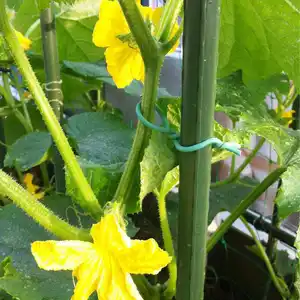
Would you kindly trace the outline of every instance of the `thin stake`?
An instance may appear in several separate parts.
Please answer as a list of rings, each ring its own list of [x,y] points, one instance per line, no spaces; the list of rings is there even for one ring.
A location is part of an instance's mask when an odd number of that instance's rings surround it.
[[[181,129],[181,145],[189,146],[212,137],[213,133],[213,126],[215,102],[215,93],[217,58],[217,52],[219,25],[220,4],[219,0],[185,0],[184,17],[183,86],[182,118]],[[180,159],[180,189],[178,255],[178,261],[177,300],[202,300],[204,296],[204,287],[206,263],[207,224],[209,201],[209,194],[211,171],[211,148],[208,147],[199,151],[190,153],[182,153]]]

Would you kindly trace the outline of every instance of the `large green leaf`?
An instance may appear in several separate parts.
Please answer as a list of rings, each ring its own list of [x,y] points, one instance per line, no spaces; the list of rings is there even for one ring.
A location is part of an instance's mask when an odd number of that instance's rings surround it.
[[[167,173],[174,167],[175,163],[175,155],[174,150],[170,149],[168,138],[164,133],[153,132],[148,146],[145,151],[143,159],[140,165],[141,171],[141,182],[140,201],[149,193],[157,189],[159,189]]]
[[[277,74],[283,71],[287,73],[290,79],[294,80],[297,86],[300,87],[300,61],[299,50],[300,36],[299,25],[300,11],[289,0],[247,0],[243,1],[235,0],[227,0],[222,1],[221,14],[221,21],[219,51],[219,77],[223,77],[228,75],[237,70],[243,70],[244,81],[262,78],[266,78],[273,74]]]
[[[0,241],[0,262],[5,260],[2,264],[5,272],[0,277],[0,290],[3,289],[9,294],[16,298],[24,300],[37,300],[50,299],[63,300],[70,299],[73,290],[73,286],[71,273],[67,272],[49,272],[39,269],[36,264],[30,251],[30,246],[33,241],[54,239],[54,237],[48,233],[38,225],[31,219],[25,215],[25,213],[13,205],[7,205],[0,209],[0,226],[1,230]],[[12,263],[6,258],[11,257]]]
[[[284,74],[278,74],[274,75],[264,80],[255,80],[249,81],[246,86],[242,80],[242,73],[239,71],[217,81],[216,94],[216,111],[223,111],[234,120],[238,121],[241,115],[246,114],[251,114],[256,111],[257,107],[262,112],[261,115],[267,115],[266,108],[264,101],[267,94],[271,92],[278,91],[283,94],[287,95],[289,88],[289,80]]]
[[[75,4],[61,3],[56,9],[57,13],[56,22],[56,28],[58,43],[58,48],[60,60],[83,61],[97,61],[103,58],[104,50],[95,46],[92,41],[92,37],[93,29],[98,18],[98,14],[100,2],[91,0],[80,0],[73,3]],[[24,33],[35,23],[33,30],[29,36],[33,43],[31,50],[38,54],[42,54],[42,48],[40,28],[38,18],[39,20],[39,12],[35,0],[24,1],[16,15],[14,22],[16,29]]]
[[[132,139],[134,131],[126,126],[119,118],[113,115],[99,112],[97,113],[85,113],[71,117],[66,126],[66,130],[70,137],[74,141],[82,165],[88,179],[91,183],[94,190],[99,197],[99,201],[103,203],[112,199],[114,193],[119,179],[123,171],[124,166],[127,160],[130,149],[131,149]],[[135,188],[132,196],[127,206],[127,212],[135,212],[140,209],[138,202],[138,197],[139,189]],[[71,180],[67,178],[67,184],[68,190],[74,197],[78,197],[76,189]]]
[[[4,165],[9,167],[18,166],[23,172],[35,166],[40,164],[47,159],[47,155],[52,143],[52,140],[50,134],[46,132],[33,132],[21,137],[9,148],[4,161]]]
[[[109,166],[118,163],[126,163],[131,146],[134,131],[126,126],[120,119],[113,115],[100,112],[96,112],[94,113],[84,113],[71,117],[68,121],[65,128],[68,134],[76,143],[79,156],[91,162]]]

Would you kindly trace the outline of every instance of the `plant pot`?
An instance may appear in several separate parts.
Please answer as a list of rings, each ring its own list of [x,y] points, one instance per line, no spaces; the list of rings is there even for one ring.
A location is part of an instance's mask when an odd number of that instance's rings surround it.
[[[254,241],[249,237],[232,227],[225,235],[223,240],[216,245],[208,255],[207,272],[207,276],[205,289],[205,300],[253,300],[280,300],[282,298],[272,283],[268,272],[262,260],[255,254],[246,247],[254,245]],[[268,285],[269,287],[267,294],[266,292]]]

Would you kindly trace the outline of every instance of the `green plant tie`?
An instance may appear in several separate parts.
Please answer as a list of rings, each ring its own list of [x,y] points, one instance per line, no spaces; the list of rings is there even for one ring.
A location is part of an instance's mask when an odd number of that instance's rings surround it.
[[[211,145],[212,147],[226,150],[233,153],[237,155],[241,155],[240,146],[239,144],[232,142],[222,142],[220,139],[213,137],[191,146],[182,146],[179,142],[180,134],[171,129],[169,122],[167,118],[160,109],[156,105],[156,111],[160,116],[162,120],[162,126],[159,126],[152,123],[145,119],[141,112],[141,103],[139,102],[136,107],[136,114],[139,120],[147,127],[155,131],[161,132],[167,134],[172,140],[176,149],[181,152],[193,152],[204,148]]]

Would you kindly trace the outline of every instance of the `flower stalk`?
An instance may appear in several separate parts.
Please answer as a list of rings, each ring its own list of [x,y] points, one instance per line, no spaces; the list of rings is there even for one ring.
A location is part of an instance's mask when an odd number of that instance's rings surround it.
[[[36,104],[44,120],[46,125],[54,140],[65,162],[66,166],[69,170],[84,200],[80,205],[89,211],[94,218],[99,219],[102,213],[101,207],[94,193],[82,171],[76,158],[60,125],[41,87],[23,50],[8,19],[5,6],[5,0],[0,0],[0,26],[8,45],[21,73],[26,80],[30,91],[34,98]]]

